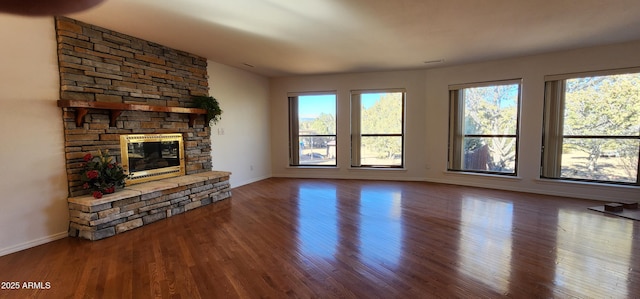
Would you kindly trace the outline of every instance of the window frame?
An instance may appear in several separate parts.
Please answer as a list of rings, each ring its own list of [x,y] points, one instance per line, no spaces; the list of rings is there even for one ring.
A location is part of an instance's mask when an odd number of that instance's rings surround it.
[[[636,182],[610,181],[579,178],[562,177],[562,158],[564,139],[623,139],[640,140],[640,134],[635,136],[619,135],[564,135],[564,128],[565,101],[566,91],[566,80],[592,77],[609,76],[629,74],[636,74],[640,75],[640,67],[625,68],[582,72],[551,75],[544,76],[545,88],[542,143],[541,152],[540,178],[563,181],[583,182],[613,185],[640,186],[640,150],[638,154],[638,164],[636,170]]]
[[[319,92],[308,92],[288,93],[288,107],[289,129],[289,167],[308,167],[331,168],[337,168],[338,166],[337,148],[338,142],[338,97],[336,91],[323,91]],[[321,96],[324,95],[333,95],[335,99],[335,105],[336,109],[335,114],[335,134],[322,134],[300,135],[299,132],[299,97],[304,96]],[[336,153],[335,160],[335,164],[300,164],[300,137],[333,137],[335,141]]]
[[[447,171],[463,173],[473,173],[504,176],[517,176],[519,167],[519,153],[522,98],[522,93],[523,81],[521,77],[514,79],[510,79],[480,82],[449,85],[449,127]],[[509,85],[513,85],[518,84],[515,134],[466,134],[463,132],[464,126],[464,96],[461,90],[473,88]],[[515,147],[514,168],[513,172],[487,171],[472,169],[462,169],[462,163],[465,138],[515,138]]]
[[[385,169],[404,169],[405,165],[405,144],[406,126],[405,122],[406,118],[406,103],[407,93],[405,88],[388,88],[386,89],[373,89],[351,90],[351,168],[358,168]],[[402,93],[401,129],[401,133],[375,134],[370,133],[362,134],[361,129],[362,112],[361,97],[364,94],[374,94],[376,93]],[[401,137],[401,158],[400,165],[387,165],[363,164],[361,159],[362,137]]]

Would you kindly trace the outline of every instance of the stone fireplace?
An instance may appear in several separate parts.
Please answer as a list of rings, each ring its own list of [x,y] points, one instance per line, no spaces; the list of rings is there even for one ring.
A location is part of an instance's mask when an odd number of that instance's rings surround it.
[[[69,187],[70,235],[96,240],[229,197],[229,172],[211,172],[211,153],[210,128],[205,125],[204,110],[192,108],[191,96],[208,95],[207,62],[205,58],[64,17],[55,17],[60,77],[60,99],[57,104],[63,111],[67,178]],[[131,167],[128,152],[124,152],[121,143],[122,136],[153,136],[162,134],[179,135],[181,139],[179,175],[174,177],[158,176],[159,180],[130,180],[124,189],[97,200],[91,197],[80,179],[84,155],[107,149],[116,161]]]

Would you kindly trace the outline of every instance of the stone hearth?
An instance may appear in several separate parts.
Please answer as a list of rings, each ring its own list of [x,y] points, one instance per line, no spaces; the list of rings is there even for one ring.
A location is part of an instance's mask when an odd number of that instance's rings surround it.
[[[68,198],[70,214],[70,222],[69,235],[92,240],[97,240],[112,236],[153,222],[222,200],[231,196],[229,181],[229,172],[212,171],[133,185],[98,199],[94,198],[90,195]]]

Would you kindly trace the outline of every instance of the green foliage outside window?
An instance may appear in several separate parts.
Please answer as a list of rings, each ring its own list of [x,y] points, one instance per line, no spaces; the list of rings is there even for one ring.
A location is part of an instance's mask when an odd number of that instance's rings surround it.
[[[627,74],[570,79],[566,80],[564,120],[563,133],[564,137],[563,148],[562,177],[610,181],[637,182],[639,145],[640,141],[625,137],[640,136],[640,74]]]
[[[402,93],[388,93],[384,95],[370,107],[361,107],[361,134],[402,134],[403,119],[402,115],[403,111],[403,104]],[[362,146],[367,149],[378,154],[378,158],[392,159],[396,155],[402,154],[402,138],[398,137],[381,137],[362,138]]]

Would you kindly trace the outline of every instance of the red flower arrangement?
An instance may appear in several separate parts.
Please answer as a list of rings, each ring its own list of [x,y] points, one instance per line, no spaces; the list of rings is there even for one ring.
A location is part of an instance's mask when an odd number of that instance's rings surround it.
[[[83,166],[83,171],[81,174],[81,181],[84,181],[83,188],[86,189],[93,189],[92,196],[97,199],[101,198],[105,194],[113,193],[119,187],[124,187],[126,175],[122,167],[118,164],[114,162],[112,157],[108,156],[108,150],[102,151],[98,150],[98,156],[94,157],[91,153],[87,153],[83,158],[85,162]]]

